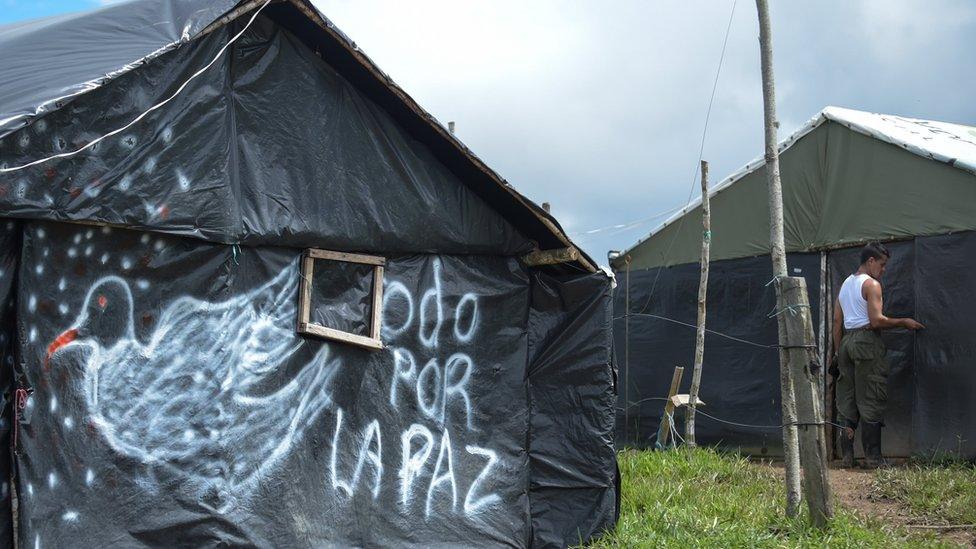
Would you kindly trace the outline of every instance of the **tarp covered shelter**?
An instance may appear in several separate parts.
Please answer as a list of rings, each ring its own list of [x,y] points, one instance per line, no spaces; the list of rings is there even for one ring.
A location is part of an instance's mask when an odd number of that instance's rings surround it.
[[[928,327],[918,334],[898,329],[884,332],[892,371],[888,379],[889,404],[882,450],[891,457],[948,451],[976,457],[976,383],[976,333],[964,320],[969,304],[964,298],[976,284],[969,264],[976,232],[976,127],[828,107],[780,145],[785,235],[790,275],[806,277],[820,353],[827,357],[834,298],[843,279],[857,268],[860,245],[871,240],[887,242],[893,256],[883,282],[886,315],[913,316]],[[698,442],[729,445],[760,454],[781,452],[777,336],[769,245],[767,185],[764,160],[758,159],[711,188],[711,267],[707,303],[707,333],[702,386],[703,411],[727,422],[704,418],[696,426]],[[693,358],[694,329],[680,323],[695,325],[701,239],[701,207],[698,199],[613,261],[622,287],[615,298],[615,338],[621,373],[618,436],[629,444],[647,444],[659,421],[661,406],[654,398],[666,393],[674,365],[688,365]],[[834,413],[831,380],[825,377],[827,415]]]
[[[613,527],[617,511],[614,441],[615,376],[611,362],[610,279],[573,245],[554,218],[514,190],[426,112],[306,0],[146,0],[0,27],[0,343],[4,411],[0,434],[13,453],[0,453],[0,545],[13,538],[12,493],[18,505],[16,535],[21,546],[417,546],[446,545],[567,546]]]

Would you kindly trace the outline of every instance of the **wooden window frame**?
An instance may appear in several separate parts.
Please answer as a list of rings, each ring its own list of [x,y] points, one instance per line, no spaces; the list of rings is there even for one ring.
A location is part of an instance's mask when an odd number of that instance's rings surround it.
[[[381,337],[383,287],[383,277],[386,259],[382,257],[311,248],[306,250],[301,263],[301,282],[299,290],[299,303],[297,332],[372,349],[383,349]],[[373,284],[371,317],[369,321],[370,335],[366,336],[350,333],[310,322],[312,285],[314,270],[314,261],[318,259],[368,265],[373,265]]]

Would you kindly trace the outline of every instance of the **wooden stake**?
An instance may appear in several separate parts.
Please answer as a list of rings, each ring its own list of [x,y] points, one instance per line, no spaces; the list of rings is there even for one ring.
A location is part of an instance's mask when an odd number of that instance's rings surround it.
[[[673,413],[675,406],[672,397],[678,392],[683,373],[683,367],[677,366],[673,373],[672,380],[660,425],[657,435],[657,441],[655,445],[658,449],[665,449],[673,426]]]
[[[786,309],[779,309],[780,325],[784,327],[786,338],[780,342],[787,354],[794,390],[798,420],[799,449],[806,499],[812,523],[818,527],[825,527],[833,515],[827,472],[827,455],[822,392],[820,383],[823,373],[813,330],[806,281],[801,277],[785,277],[777,279],[777,292],[786,304]]]
[[[689,390],[689,404],[686,412],[685,435],[685,444],[693,449],[696,445],[695,430],[695,416],[700,384],[703,359],[706,315],[706,301],[709,267],[709,260],[711,233],[710,228],[710,211],[707,180],[708,172],[708,161],[701,160],[702,213],[702,219],[703,229],[700,268],[700,278],[698,296],[697,327],[696,344],[691,386]]]
[[[815,374],[823,370],[813,368],[810,358],[817,362],[814,354],[810,352],[813,339],[809,315],[809,306],[804,279],[787,278],[783,215],[782,191],[779,168],[775,95],[770,25],[767,0],[756,0],[760,30],[760,44],[764,105],[765,139],[765,158],[769,195],[771,257],[777,296],[777,313],[780,350],[780,371],[784,449],[786,469],[787,516],[796,516],[799,510],[800,486],[800,466],[802,462],[807,483],[807,500],[812,521],[819,526],[825,525],[832,515],[826,478],[826,460],[823,448],[822,402],[813,398],[819,385],[814,380]],[[796,326],[805,319],[810,331],[810,338],[795,338],[790,346],[790,333],[805,333],[805,328]],[[797,426],[797,404],[802,408],[803,438],[800,445]]]

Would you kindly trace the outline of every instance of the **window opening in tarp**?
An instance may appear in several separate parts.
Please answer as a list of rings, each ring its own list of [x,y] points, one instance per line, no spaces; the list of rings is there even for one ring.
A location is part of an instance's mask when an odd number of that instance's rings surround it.
[[[299,307],[298,332],[375,349],[384,347],[380,338],[383,273],[385,259],[380,257],[315,249],[309,249],[302,261]]]

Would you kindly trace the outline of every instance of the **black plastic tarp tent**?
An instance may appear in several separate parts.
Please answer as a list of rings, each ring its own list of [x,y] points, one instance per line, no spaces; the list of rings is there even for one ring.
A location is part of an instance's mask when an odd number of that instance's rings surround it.
[[[976,127],[828,107],[780,145],[786,241],[790,274],[806,278],[818,348],[823,361],[829,354],[833,302],[844,279],[857,268],[860,247],[868,240],[887,241],[893,255],[882,281],[886,315],[917,318],[928,327],[923,331],[890,330],[884,333],[891,370],[886,384],[889,399],[882,439],[883,453],[894,458],[945,452],[976,458],[976,413],[971,395],[976,393],[976,374],[972,358],[976,335],[964,320],[970,306],[964,298],[976,281],[964,263],[976,237]],[[760,158],[711,188],[712,270],[709,278],[707,328],[702,393],[705,417],[696,424],[699,442],[724,445],[759,454],[781,452],[778,363],[771,266],[769,256],[768,205],[764,163]],[[700,206],[696,201],[613,261],[622,286],[615,298],[615,339],[621,374],[619,440],[629,444],[648,444],[661,415],[660,397],[666,394],[673,367],[692,361],[701,237]],[[834,417],[832,381],[823,369],[827,419]]]
[[[615,523],[614,373],[610,358],[610,280],[578,251],[550,215],[520,195],[427,114],[307,2],[145,1],[0,28],[0,300],[5,420],[0,427],[14,454],[0,453],[0,536],[12,540],[11,493],[17,495],[17,537],[22,546],[194,545],[314,546],[329,545],[459,545],[566,546],[595,536]],[[535,252],[566,249],[574,261],[542,266]],[[328,340],[309,333],[308,323],[331,331]]]

